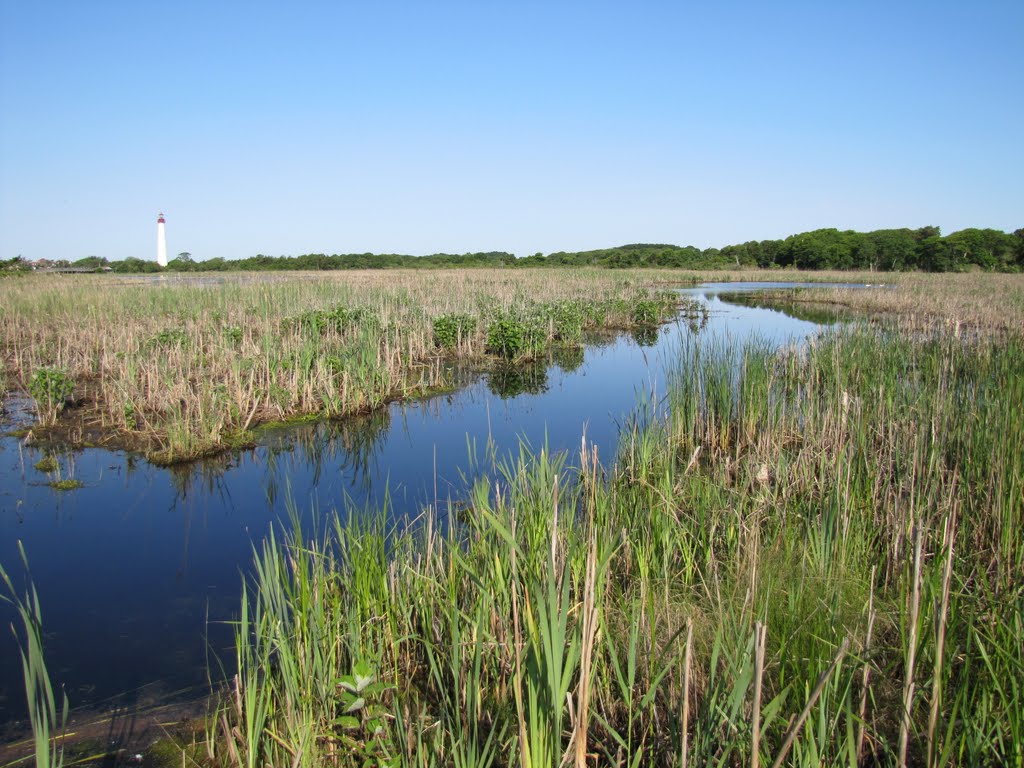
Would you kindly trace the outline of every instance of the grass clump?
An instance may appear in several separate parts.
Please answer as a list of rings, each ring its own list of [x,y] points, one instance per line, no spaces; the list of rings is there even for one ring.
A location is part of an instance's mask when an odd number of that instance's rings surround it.
[[[59,465],[53,456],[45,456],[34,464],[34,468],[38,471],[44,473],[48,473],[56,471]]]
[[[631,316],[633,324],[637,326],[646,327],[657,325],[662,320],[662,307],[656,300],[650,299],[642,299],[635,303],[631,311]]]
[[[67,478],[49,482],[47,485],[51,488],[58,491],[66,491],[75,490],[84,487],[84,483],[74,478]]]
[[[62,697],[62,705],[58,708],[56,695],[47,669],[44,656],[41,606],[37,591],[31,580],[23,595],[16,589],[10,576],[0,564],[0,580],[3,584],[6,594],[0,594],[0,600],[9,604],[15,609],[21,629],[20,635],[14,624],[10,627],[17,637],[24,677],[29,716],[33,737],[34,760],[36,768],[59,768],[64,765],[63,737],[57,733],[63,730],[67,722],[68,712],[68,701],[66,695]],[[28,572],[28,563],[24,548],[19,540],[18,548],[25,571]]]

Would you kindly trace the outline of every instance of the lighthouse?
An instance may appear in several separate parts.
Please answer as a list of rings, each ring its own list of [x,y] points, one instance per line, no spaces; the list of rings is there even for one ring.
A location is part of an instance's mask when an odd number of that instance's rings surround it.
[[[157,222],[157,262],[159,266],[166,267],[168,263],[167,254],[165,223],[164,213],[160,213]]]

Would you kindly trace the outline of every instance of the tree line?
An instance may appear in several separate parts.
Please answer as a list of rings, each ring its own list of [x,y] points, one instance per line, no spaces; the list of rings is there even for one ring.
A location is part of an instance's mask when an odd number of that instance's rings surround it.
[[[154,261],[134,258],[111,262],[94,255],[69,264],[122,273],[162,272],[271,271],[476,267],[582,267],[625,268],[638,267],[700,269],[741,268],[779,268],[898,271],[918,270],[940,272],[980,269],[991,271],[1024,271],[1024,228],[1008,233],[992,229],[965,229],[943,236],[937,226],[914,229],[889,229],[863,232],[820,229],[791,236],[781,240],[765,240],[705,249],[667,244],[633,244],[591,251],[540,253],[521,258],[501,251],[417,256],[398,254],[307,254],[296,256],[255,256],[238,260],[216,258],[196,262],[184,251],[162,270]]]
[[[833,229],[820,229],[791,236],[783,240],[764,240],[701,250],[695,247],[657,244],[636,244],[607,249],[572,253],[560,252],[547,255],[538,254],[522,259],[522,263],[548,266],[663,267],[707,269],[714,268],[780,268],[895,271],[916,270],[943,272],[979,268],[992,271],[1018,271],[1024,268],[1024,228],[1011,234],[991,229],[965,229],[943,237],[938,227],[924,227],[919,229],[888,229],[863,233]]]

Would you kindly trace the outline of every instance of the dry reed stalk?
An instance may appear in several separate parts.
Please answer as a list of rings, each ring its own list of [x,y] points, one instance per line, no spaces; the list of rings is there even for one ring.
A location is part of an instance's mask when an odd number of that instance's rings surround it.
[[[763,677],[766,636],[766,627],[758,621],[755,625],[755,660],[753,706],[752,717],[752,741],[751,768],[759,768],[760,752],[759,753],[761,710],[762,678]]]
[[[914,674],[915,670],[922,571],[921,567],[922,553],[922,529],[919,525],[916,532],[912,591],[910,599],[910,624],[903,690],[901,722],[899,736],[898,767],[905,768],[911,722],[911,713],[915,688]]]
[[[693,627],[692,618],[688,618],[684,659],[683,682],[683,697],[681,721],[681,768],[687,768],[688,760],[688,737],[690,681],[691,671],[691,658]]]
[[[529,739],[526,730],[525,710],[523,692],[522,637],[518,602],[519,580],[517,558],[517,548],[514,544],[511,548],[512,603],[513,638],[515,646],[515,675],[513,685],[517,716],[520,757],[524,768],[533,768],[530,764]],[[516,518],[513,510],[510,521],[510,529],[513,542],[516,542]],[[496,492],[500,494],[500,488],[496,488]]]
[[[862,674],[860,698],[858,712],[859,720],[856,739],[856,756],[859,761],[863,754],[863,746],[866,734],[866,726],[867,706],[869,695],[869,689],[871,664],[868,658],[872,640],[873,629],[876,613],[874,606],[875,579],[877,566],[872,566],[868,608],[868,621],[864,646],[864,653],[865,659]]]
[[[956,532],[957,508],[954,504],[951,514],[944,522],[943,539],[945,558],[943,573],[941,602],[936,633],[936,647],[927,738],[927,764],[929,768],[934,764],[935,748],[935,733],[937,725],[942,688],[942,673],[947,622],[954,552],[954,543]]]
[[[597,532],[591,508],[589,525],[590,531],[583,590],[584,594],[582,616],[582,636],[580,670],[580,679],[578,689],[578,706],[574,738],[575,746],[575,763],[577,768],[586,768],[589,713],[593,667],[593,652],[596,640],[597,628]]]

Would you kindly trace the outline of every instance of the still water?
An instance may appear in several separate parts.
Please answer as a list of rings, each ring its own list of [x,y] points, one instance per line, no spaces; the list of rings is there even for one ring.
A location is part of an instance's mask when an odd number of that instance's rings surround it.
[[[305,517],[336,511],[346,515],[382,505],[388,495],[394,514],[415,514],[427,505],[461,495],[476,457],[490,445],[500,457],[517,453],[521,444],[553,451],[578,451],[583,433],[606,463],[613,461],[619,432],[641,397],[664,395],[665,375],[681,342],[692,335],[702,342],[724,335],[740,340],[755,336],[775,344],[799,343],[821,328],[821,317],[806,321],[775,310],[729,301],[730,294],[794,284],[731,284],[710,285],[681,291],[705,303],[711,314],[702,326],[680,320],[648,334],[605,339],[528,366],[486,374],[453,393],[415,402],[395,403],[367,417],[268,431],[257,448],[178,468],[158,468],[125,453],[88,449],[56,454],[59,470],[47,473],[33,467],[47,454],[12,437],[0,437],[0,561],[18,585],[26,583],[16,544],[23,542],[42,605],[47,659],[52,679],[66,690],[72,707],[132,706],[203,695],[209,674],[216,680],[232,659],[230,619],[238,610],[241,581],[251,562],[252,548],[272,526],[288,520],[290,506]],[[13,637],[6,627],[14,617],[9,606],[0,604],[0,725],[25,716],[21,667]],[[29,416],[24,403],[8,402],[4,432]],[[59,476],[85,483],[75,491],[55,491],[46,484]]]

